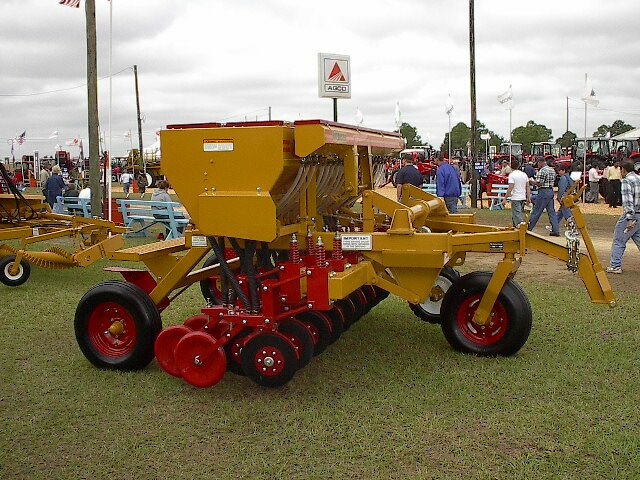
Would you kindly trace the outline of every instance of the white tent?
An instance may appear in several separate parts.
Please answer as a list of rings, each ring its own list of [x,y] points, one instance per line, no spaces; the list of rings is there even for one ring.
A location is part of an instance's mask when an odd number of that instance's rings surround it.
[[[628,131],[619,135],[612,137],[611,140],[635,140],[640,138],[640,128],[636,128]]]

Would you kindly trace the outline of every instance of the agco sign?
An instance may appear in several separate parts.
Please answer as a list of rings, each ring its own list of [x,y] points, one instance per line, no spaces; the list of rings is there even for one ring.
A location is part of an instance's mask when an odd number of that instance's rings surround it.
[[[319,96],[333,98],[351,98],[350,81],[350,59],[349,55],[329,54],[318,53],[319,80]]]

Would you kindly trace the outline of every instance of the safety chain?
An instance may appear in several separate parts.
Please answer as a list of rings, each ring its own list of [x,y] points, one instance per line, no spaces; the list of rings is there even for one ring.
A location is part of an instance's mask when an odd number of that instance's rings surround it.
[[[566,223],[566,228],[565,236],[567,244],[568,254],[567,269],[572,272],[577,272],[578,268],[579,255],[580,251],[580,242],[579,233],[576,227],[575,219],[571,216]]]

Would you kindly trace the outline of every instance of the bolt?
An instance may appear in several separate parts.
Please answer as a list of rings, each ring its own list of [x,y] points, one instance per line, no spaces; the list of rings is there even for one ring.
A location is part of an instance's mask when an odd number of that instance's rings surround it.
[[[263,286],[262,290],[265,292],[269,291],[268,290],[268,287],[267,286]]]
[[[312,274],[311,270],[307,270],[306,273],[307,276],[310,276]]]
[[[202,365],[202,361],[200,360],[200,356],[198,355],[197,354],[194,358],[194,365],[198,366]]]
[[[310,303],[306,306],[310,309],[313,309],[313,305]]]
[[[279,268],[280,270],[284,270],[285,269],[284,265],[280,265]]]
[[[275,363],[273,358],[271,357],[266,357],[264,360],[264,365],[267,367],[273,367],[274,363]]]
[[[270,324],[270,319],[265,319],[264,322],[266,325]]]
[[[242,320],[243,325],[246,325],[247,324],[247,320],[245,319]]]

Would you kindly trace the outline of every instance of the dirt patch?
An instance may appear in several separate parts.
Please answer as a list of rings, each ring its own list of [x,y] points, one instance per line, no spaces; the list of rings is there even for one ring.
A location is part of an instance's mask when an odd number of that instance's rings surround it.
[[[613,230],[617,220],[622,213],[622,208],[609,208],[607,204],[603,202],[599,204],[580,204],[581,211],[586,215],[587,229],[599,260],[604,269],[609,265]],[[533,251],[526,255],[516,277],[519,283],[523,283],[530,279],[538,280],[543,277],[552,284],[561,285],[576,285],[575,274],[568,272],[564,263]],[[623,260],[623,274],[607,274],[614,292],[637,292],[640,279],[640,253],[633,242],[629,242]],[[487,202],[485,200],[483,209],[469,209],[462,212],[476,212],[476,223],[499,226],[509,226],[511,221],[510,212],[506,211],[491,212],[486,209]],[[468,254],[464,270],[482,271],[481,270],[494,270],[497,260],[495,254]],[[549,224],[548,217],[544,214],[533,231],[546,237],[548,233],[544,227]],[[390,198],[395,199],[396,189],[390,186],[386,186],[376,191]],[[564,246],[566,242],[561,228],[561,237],[548,237],[554,242]],[[580,250],[586,251],[583,241]]]

